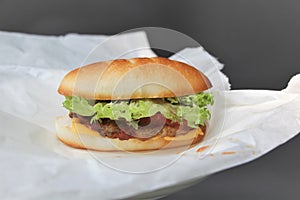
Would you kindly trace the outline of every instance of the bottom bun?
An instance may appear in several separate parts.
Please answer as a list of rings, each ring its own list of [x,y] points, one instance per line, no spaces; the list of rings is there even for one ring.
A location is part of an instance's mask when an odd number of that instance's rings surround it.
[[[187,148],[194,144],[200,142],[203,138],[205,134],[200,128],[194,129],[190,131],[183,135],[178,135],[174,137],[158,135],[153,137],[146,140],[142,140],[134,138],[131,138],[127,140],[121,140],[117,138],[113,138],[105,137],[101,136],[97,131],[92,130],[88,128],[84,125],[77,122],[71,119],[67,116],[60,116],[62,117],[57,117],[55,123],[56,123],[57,137],[64,143],[68,145],[76,148],[96,150],[101,151],[134,151],[155,150],[168,148],[181,147],[185,146]]]

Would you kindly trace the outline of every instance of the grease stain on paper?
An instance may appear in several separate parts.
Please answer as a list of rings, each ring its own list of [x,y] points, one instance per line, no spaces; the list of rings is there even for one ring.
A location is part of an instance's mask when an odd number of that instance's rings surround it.
[[[236,152],[234,151],[225,151],[227,152],[222,152],[222,155],[227,155],[236,154]]]
[[[205,151],[208,147],[209,149],[209,146],[203,146],[199,148],[195,151],[198,153]]]

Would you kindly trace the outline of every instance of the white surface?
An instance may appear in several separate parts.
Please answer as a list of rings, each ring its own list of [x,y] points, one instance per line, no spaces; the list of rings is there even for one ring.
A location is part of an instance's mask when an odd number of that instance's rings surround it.
[[[110,40],[105,47],[107,51],[103,51],[101,45],[88,57],[89,51],[95,48],[98,44],[107,40],[107,36],[84,36],[73,34],[62,37],[42,36],[36,36],[12,33],[0,32],[0,123],[1,127],[0,138],[0,199],[116,199],[148,193],[150,198],[152,191],[192,182],[221,170],[250,161],[264,154],[295,136],[300,130],[300,96],[299,91],[296,87],[299,82],[298,75],[285,91],[249,90],[225,91],[229,86],[224,75],[218,71],[223,67],[218,61],[205,52],[201,47],[183,50],[174,59],[182,58],[202,70],[212,79],[216,103],[213,109],[211,124],[205,141],[182,154],[175,150],[155,152],[131,153],[122,152],[118,153],[108,153],[90,152],[71,148],[58,141],[55,136],[54,123],[54,117],[68,113],[61,105],[63,99],[56,91],[60,80],[67,71],[95,59],[104,60],[118,56],[115,52],[119,54],[140,46],[148,47],[147,40],[144,33],[135,33]],[[145,49],[126,56],[151,56],[155,55],[149,50]],[[209,146],[205,151],[197,152],[198,147]],[[124,44],[120,49],[119,40]],[[173,189],[165,189],[165,194]]]

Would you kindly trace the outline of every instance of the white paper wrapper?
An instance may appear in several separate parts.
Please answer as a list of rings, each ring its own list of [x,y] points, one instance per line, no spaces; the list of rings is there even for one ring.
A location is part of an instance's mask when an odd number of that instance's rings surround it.
[[[300,130],[300,106],[299,75],[294,77],[287,89],[280,91],[256,90],[243,90],[229,91],[229,84],[227,78],[219,71],[223,66],[202,48],[191,48],[185,49],[172,57],[192,64],[208,75],[214,86],[212,91],[215,95],[216,103],[212,111],[212,117],[210,127],[204,141],[198,145],[182,153],[175,150],[169,150],[152,153],[132,153],[122,152],[116,153],[92,152],[70,148],[56,139],[54,125],[54,118],[59,115],[64,115],[68,112],[61,106],[63,99],[56,91],[60,81],[66,72],[85,63],[116,58],[123,52],[139,47],[144,47],[143,50],[127,54],[123,57],[154,56],[153,52],[148,49],[149,45],[145,34],[140,32],[118,36],[106,43],[108,36],[92,36],[71,34],[62,37],[38,36],[0,32],[0,122],[1,126],[0,139],[0,199],[116,199],[133,197],[140,198],[158,197],[188,186],[211,174],[252,160],[264,154],[295,136]],[[101,48],[96,48],[98,44],[104,42],[106,51]],[[87,55],[94,48],[94,53]]]

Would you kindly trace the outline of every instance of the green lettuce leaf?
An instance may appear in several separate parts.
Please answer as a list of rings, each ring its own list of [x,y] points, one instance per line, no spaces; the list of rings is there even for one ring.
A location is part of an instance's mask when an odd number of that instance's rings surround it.
[[[156,99],[134,99],[126,101],[125,100],[108,102],[109,101],[98,101],[93,105],[89,100],[76,96],[66,96],[66,100],[63,102],[63,106],[70,111],[83,116],[92,116],[92,121],[96,120],[100,120],[103,118],[108,118],[112,120],[125,119],[128,123],[130,125],[136,128],[138,127],[138,120],[145,117],[150,117],[159,112],[167,118],[175,122],[181,122],[185,119],[190,127],[196,128],[200,125],[204,125],[204,122],[210,118],[210,113],[206,106],[213,104],[213,96],[209,93],[200,92],[196,94],[179,97]]]
[[[63,102],[63,106],[70,111],[78,114],[84,116],[91,116],[95,114],[95,111],[93,106],[89,104],[89,103],[86,99],[76,96],[65,96],[66,100]]]

